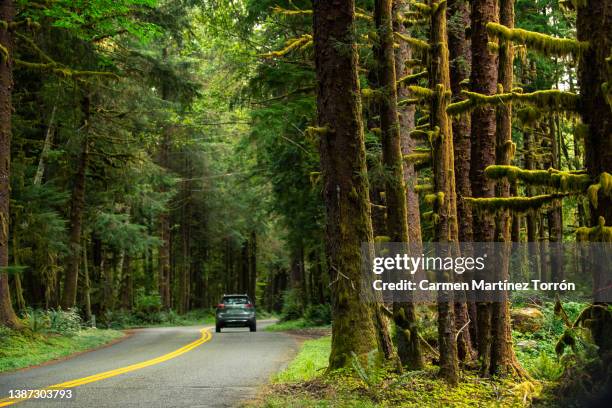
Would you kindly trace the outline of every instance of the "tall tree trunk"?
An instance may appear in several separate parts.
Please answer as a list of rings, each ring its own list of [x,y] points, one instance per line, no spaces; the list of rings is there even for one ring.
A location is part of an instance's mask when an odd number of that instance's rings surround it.
[[[501,291],[499,298],[492,304],[492,321],[491,325],[492,335],[490,374],[524,374],[524,370],[520,366],[512,348],[510,312],[508,295],[506,291]],[[515,147],[512,141],[512,103],[507,103],[497,108],[496,165],[510,165],[513,159]],[[503,210],[496,213],[496,241],[503,243],[503,249],[496,268],[496,280],[504,281],[509,278],[511,238],[511,227],[512,219],[509,210]],[[511,92],[513,87],[513,68],[514,56],[513,43],[502,38],[499,42],[499,62],[498,81],[504,92]],[[514,29],[514,0],[500,0],[500,23],[510,29]],[[496,192],[497,197],[510,197],[510,185],[507,180],[497,181]]]
[[[472,233],[472,211],[463,198],[472,196],[469,176],[470,166],[470,114],[462,113],[459,119],[452,122],[455,177],[457,200],[458,236],[459,242],[471,242],[473,238]],[[461,93],[463,81],[468,80],[470,76],[471,52],[468,39],[466,35],[466,29],[470,24],[469,5],[466,0],[449,0],[447,14],[451,88],[453,96],[453,102],[458,102],[465,98]],[[476,323],[475,304],[469,304],[465,302],[455,302],[456,326],[460,331],[457,341],[457,345],[459,358],[463,361],[469,360],[473,357],[472,340],[476,338]],[[475,311],[470,315],[469,310]],[[459,278],[464,279],[465,275]]]
[[[380,92],[382,96],[379,104],[380,122],[382,138],[382,156],[384,171],[386,207],[386,230],[391,242],[399,242],[407,244],[409,240],[407,220],[406,191],[404,183],[404,174],[402,153],[400,143],[400,126],[397,107],[396,72],[395,68],[394,41],[392,18],[392,0],[376,0],[375,5],[374,15],[378,38],[378,42],[374,47]],[[403,365],[411,369],[420,369],[423,365],[418,336],[416,332],[416,317],[413,302],[393,302],[393,315],[397,328],[397,344],[398,354]]]
[[[551,282],[561,282],[564,278],[564,263],[562,260],[562,250],[561,245],[563,238],[563,225],[562,204],[561,200],[556,200],[551,205],[548,215],[549,236],[550,244],[550,250]],[[549,117],[549,126],[552,151],[550,164],[552,168],[560,169],[560,145],[557,136],[557,124],[554,117]]]
[[[171,271],[170,256],[170,237],[171,233],[170,228],[170,217],[169,210],[163,210],[159,216],[159,235],[161,242],[158,252],[158,278],[159,290],[162,307],[168,311],[171,307],[171,301],[170,278]],[[172,133],[170,128],[165,128],[163,132],[162,140],[159,153],[158,161],[161,167],[168,168],[169,162],[169,155]],[[162,192],[167,191],[163,187]]]
[[[247,288],[247,292],[253,302],[256,302],[256,294],[257,272],[257,235],[255,231],[251,231],[249,238],[249,287]],[[316,284],[317,282],[313,282]]]
[[[583,55],[578,70],[578,79],[581,97],[580,110],[583,123],[588,126],[588,135],[585,139],[585,164],[590,175],[594,178],[599,177],[603,172],[612,173],[612,113],[611,108],[612,98],[610,94],[611,84],[609,55],[612,48],[612,25],[609,20],[612,15],[612,0],[590,0],[583,6],[578,8],[577,21],[577,36],[579,41],[589,41],[590,47]],[[592,314],[593,322],[591,329],[594,341],[599,347],[599,353],[606,364],[612,363],[612,315],[607,306],[594,308]],[[600,192],[597,206],[591,205],[591,225],[598,225],[599,218],[603,217],[606,226],[612,226],[612,197]],[[602,85],[607,81],[607,89]],[[608,93],[604,95],[604,88]]]
[[[434,201],[434,210],[437,215],[437,221],[435,227],[435,242],[458,244],[458,229],[454,166],[453,138],[451,121],[446,111],[451,99],[450,65],[447,33],[446,2],[436,4],[436,0],[430,0],[429,5],[435,10],[431,16],[431,51],[428,68],[430,83],[433,93],[431,100],[430,115],[431,130],[437,129],[437,133],[432,137],[432,153],[434,190],[437,197]],[[440,374],[451,384],[456,384],[458,380],[458,357],[453,297],[451,291],[438,291],[438,337],[440,356]],[[452,281],[453,277],[446,273],[446,281]]]
[[[62,308],[66,309],[74,307],[76,302],[81,251],[81,238],[83,215],[85,208],[86,180],[86,175],[89,162],[90,142],[88,135],[88,127],[90,116],[90,94],[85,94],[81,101],[81,111],[83,116],[82,139],[82,149],[78,165],[77,171],[74,177],[74,184],[71,198],[70,211],[69,244],[70,252],[65,273],[65,277],[61,303]]]
[[[317,107],[319,128],[313,130],[319,134],[320,163],[324,182],[324,199],[326,206],[326,248],[331,278],[333,321],[332,344],[329,368],[333,370],[350,364],[352,352],[363,358],[373,349],[384,352],[377,333],[376,312],[372,306],[360,299],[360,291],[363,277],[361,271],[361,242],[371,243],[373,239],[371,222],[363,128],[361,120],[361,104],[357,70],[357,51],[355,42],[355,0],[314,0],[313,5],[313,17],[315,60],[317,81]]]
[[[0,268],[8,268],[9,248],[9,220],[10,214],[9,210],[10,194],[10,146],[12,134],[12,117],[13,61],[13,39],[8,27],[0,27],[0,44],[5,51],[0,53],[0,228]],[[0,324],[17,329],[20,325],[12,306],[8,273],[0,271]],[[7,0],[0,3],[0,17],[8,26],[13,20],[15,11],[12,0]]]
[[[472,91],[487,95],[492,95],[496,93],[497,85],[497,55],[491,52],[488,45],[489,39],[486,27],[487,23],[498,21],[497,15],[496,0],[474,0],[472,3],[471,18],[472,66],[470,82]],[[495,163],[496,118],[494,108],[490,106],[482,106],[473,111],[471,119],[471,151],[470,176],[472,193],[473,197],[494,197],[493,185],[484,174],[486,167]],[[487,302],[479,302],[477,306],[478,310],[477,322],[478,326],[478,350],[482,365],[482,374],[488,374],[490,367],[491,339],[491,305]],[[473,223],[473,237],[475,242],[491,242],[494,238],[494,223],[492,217],[486,214],[479,214],[478,221]]]
[[[83,249],[82,257],[83,263],[83,299],[85,319],[87,322],[91,322],[92,318],[91,297],[91,289],[89,269],[89,262],[87,254],[87,242],[84,242],[82,247]]]

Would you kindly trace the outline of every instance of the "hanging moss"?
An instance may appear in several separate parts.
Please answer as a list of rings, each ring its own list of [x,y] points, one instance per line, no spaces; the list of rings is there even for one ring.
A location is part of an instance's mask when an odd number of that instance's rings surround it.
[[[554,194],[541,195],[532,197],[504,197],[478,198],[466,197],[465,199],[467,203],[471,204],[473,208],[494,214],[504,210],[509,210],[518,213],[527,213],[525,212],[536,210],[553,201],[562,198],[567,195],[556,193]]]
[[[410,45],[420,50],[428,50],[431,46],[425,41],[415,38],[396,32],[394,32],[395,36],[400,39],[406,42]]]
[[[588,187],[587,195],[591,203],[596,210],[598,207],[598,199],[599,195],[612,196],[612,175],[604,171],[599,177],[599,182]]]
[[[397,80],[397,84],[410,83],[418,81],[419,79],[426,78],[428,74],[428,73],[427,69],[423,71],[415,74],[407,75]]]
[[[436,192],[438,193],[427,194],[424,198],[425,202],[429,205],[432,205],[434,208],[434,210],[444,205],[444,200],[445,196],[444,192]]]
[[[409,163],[415,165],[422,165],[431,163],[432,159],[432,157],[431,153],[410,153],[412,154],[404,155],[403,158]]]
[[[414,9],[419,11],[421,14],[425,15],[429,15],[433,12],[432,7],[424,3],[418,2],[411,2],[410,4]]]
[[[541,117],[541,111],[537,109],[532,106],[526,106],[526,107],[516,110],[516,116],[525,127],[533,127],[538,121]]]
[[[413,85],[408,87],[409,91],[410,90],[414,96],[424,99],[428,99],[432,97],[434,93],[431,89],[423,87]]]
[[[591,178],[588,174],[578,173],[578,174],[565,171],[561,171],[553,169],[545,170],[526,170],[515,166],[493,165],[485,168],[485,175],[490,179],[497,180],[506,179],[511,183],[518,181],[530,186],[543,186],[552,187],[560,191],[567,192],[584,192],[592,182]]]
[[[391,242],[391,238],[388,236],[375,236],[374,239],[375,243],[384,243]]]
[[[430,184],[424,184],[420,185],[416,185],[414,188],[415,192],[420,193],[425,193],[432,192],[434,188],[434,186]]]
[[[590,227],[581,227],[576,230],[576,240],[580,242],[612,242],[612,227],[608,226],[605,226],[605,221],[604,217],[599,217],[597,226],[589,228]]]
[[[559,56],[572,55],[577,56],[583,53],[589,46],[589,42],[582,42],[572,39],[558,38],[543,34],[517,28],[511,29],[497,23],[489,22],[487,26],[488,33],[493,36],[525,45],[547,56]]]
[[[398,102],[398,106],[406,106],[415,105],[421,102],[421,100],[416,98],[406,98],[399,101]]]
[[[373,128],[369,129],[371,133],[376,134],[374,135],[379,135],[379,137],[382,133],[382,132],[381,128],[377,127],[375,128]]]
[[[380,101],[383,96],[383,93],[379,90],[368,88],[365,88],[361,89],[361,95],[364,100],[367,100]]]
[[[478,107],[489,105],[497,106],[511,102],[516,105],[532,105],[543,110],[553,110],[576,111],[579,97],[573,93],[552,89],[550,90],[544,90],[526,94],[517,92],[504,93],[493,95],[484,95],[476,92],[462,91],[463,95],[468,96],[466,100],[448,105],[447,112],[451,115],[457,115],[471,111]]]

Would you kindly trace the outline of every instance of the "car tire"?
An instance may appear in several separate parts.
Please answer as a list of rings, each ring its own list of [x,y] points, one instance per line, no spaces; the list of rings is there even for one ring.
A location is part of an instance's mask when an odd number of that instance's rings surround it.
[[[256,324],[257,323],[254,323],[249,326],[250,330],[250,332],[255,332],[257,331]]]
[[[215,331],[216,333],[220,333],[221,331],[221,327],[220,325],[216,325],[215,327]]]

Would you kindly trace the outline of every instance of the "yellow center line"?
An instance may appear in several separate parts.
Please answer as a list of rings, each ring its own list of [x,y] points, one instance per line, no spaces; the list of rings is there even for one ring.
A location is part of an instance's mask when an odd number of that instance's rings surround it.
[[[140,369],[164,362],[179,356],[190,351],[208,341],[213,337],[207,328],[200,330],[201,336],[200,338],[176,350],[161,356],[142,362],[81,378],[69,381],[48,386],[40,390],[58,390],[72,388],[102,380]],[[0,399],[0,407],[4,407],[18,403],[30,399],[29,397],[17,398],[8,398]]]

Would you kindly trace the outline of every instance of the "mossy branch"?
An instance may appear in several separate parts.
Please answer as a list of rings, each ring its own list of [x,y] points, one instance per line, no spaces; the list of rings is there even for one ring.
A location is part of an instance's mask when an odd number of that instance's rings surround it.
[[[532,93],[511,92],[492,95],[485,95],[473,92],[465,91],[461,93],[468,98],[466,100],[450,104],[447,109],[447,113],[454,116],[469,112],[479,107],[490,105],[494,106],[501,105],[511,102],[516,105],[532,105],[543,110],[566,111],[576,111],[579,97],[574,93],[553,89],[537,91]]]
[[[408,88],[413,95],[419,98],[425,99],[429,99],[433,97],[434,93],[431,89],[414,85],[408,87]]]
[[[309,9],[296,9],[292,10],[283,8],[279,6],[276,6],[271,9],[275,13],[290,16],[310,16],[313,14],[313,10]],[[355,17],[361,19],[369,21],[373,20],[372,16],[370,16],[364,13],[359,12],[355,12]]]
[[[36,63],[24,61],[18,59],[14,59],[15,65],[29,69],[33,69],[53,72],[54,74],[69,78],[74,78],[86,76],[104,76],[111,77],[114,79],[121,79],[117,74],[111,72],[103,71],[75,70],[62,66],[56,63]]]
[[[509,210],[518,213],[527,213],[525,212],[536,210],[553,201],[565,197],[566,194],[555,193],[553,194],[542,195],[531,197],[503,197],[481,198],[465,197],[465,201],[470,204],[473,208],[483,210],[490,213],[496,213],[505,210]]]
[[[530,186],[543,186],[552,187],[560,191],[569,192],[584,192],[592,182],[591,178],[588,174],[563,171],[553,169],[545,170],[527,170],[514,166],[494,165],[485,168],[485,174],[489,179],[498,180],[505,179],[511,182],[519,181]]]
[[[303,49],[308,47],[313,44],[313,39],[311,34],[305,34],[299,37],[290,39],[285,43],[285,47],[281,50],[269,52],[269,53],[260,54],[261,57],[266,58],[282,57],[293,51],[297,49]]]
[[[429,50],[430,46],[427,42],[419,39],[415,38],[396,32],[394,32],[395,36],[400,39],[406,42],[413,47],[420,50]]]
[[[574,39],[558,38],[539,33],[517,28],[511,29],[500,24],[491,22],[487,24],[487,30],[490,35],[498,38],[502,38],[508,41],[513,41],[527,46],[545,55],[558,56],[572,55],[575,56],[579,55],[589,48],[589,42],[580,42]]]
[[[398,85],[406,83],[412,83],[418,81],[419,79],[426,78],[428,74],[428,70],[424,70],[424,71],[414,74],[407,75],[396,81]]]
[[[421,102],[421,99],[415,98],[405,98],[403,99],[398,101],[398,106],[408,106],[415,105]]]
[[[403,156],[404,160],[405,160],[409,163],[416,165],[428,164],[432,162],[432,157],[431,152],[421,152],[417,153],[413,153],[406,155]]]

